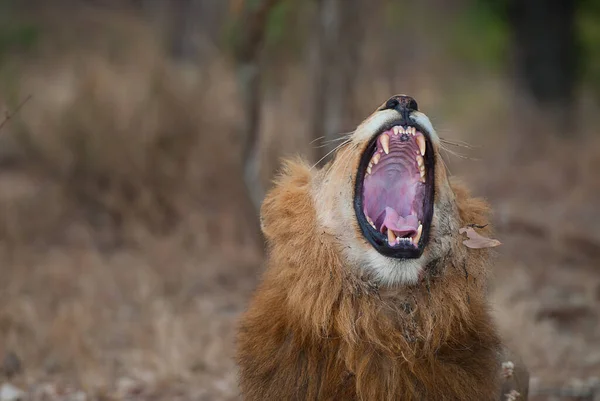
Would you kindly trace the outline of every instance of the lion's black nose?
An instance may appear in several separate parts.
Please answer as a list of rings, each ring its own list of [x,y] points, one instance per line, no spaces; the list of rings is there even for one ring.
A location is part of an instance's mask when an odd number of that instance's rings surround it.
[[[401,95],[397,95],[390,98],[382,109],[392,109],[396,110],[403,115],[412,111],[418,111],[418,105],[415,99],[409,96]]]

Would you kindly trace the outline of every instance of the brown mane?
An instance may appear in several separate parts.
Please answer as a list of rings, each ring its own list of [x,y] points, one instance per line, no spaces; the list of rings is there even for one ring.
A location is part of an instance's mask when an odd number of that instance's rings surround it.
[[[459,233],[444,233],[453,236],[451,251],[442,258],[429,263],[418,285],[380,289],[367,278],[344,266],[339,241],[320,227],[311,193],[314,174],[306,164],[295,162],[287,165],[263,204],[261,220],[268,247],[268,265],[262,281],[240,326],[238,341],[238,358],[241,390],[246,400],[496,400],[500,390],[499,359],[501,344],[489,315],[485,294],[488,249],[466,249]],[[488,209],[483,201],[472,198],[459,183],[451,182],[458,208],[460,224],[487,224]]]

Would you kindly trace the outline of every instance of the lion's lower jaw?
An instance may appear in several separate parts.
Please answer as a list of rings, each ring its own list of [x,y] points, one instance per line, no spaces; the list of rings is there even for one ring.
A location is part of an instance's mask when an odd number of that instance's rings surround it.
[[[429,264],[437,260],[444,260],[451,253],[459,232],[458,210],[453,197],[449,197],[440,200],[439,204],[435,206],[429,243],[422,256],[417,259],[395,259],[383,255],[372,248],[366,250],[353,247],[342,248],[342,253],[348,265],[356,268],[364,275],[368,276],[371,281],[381,286],[409,286],[417,284],[427,270]]]

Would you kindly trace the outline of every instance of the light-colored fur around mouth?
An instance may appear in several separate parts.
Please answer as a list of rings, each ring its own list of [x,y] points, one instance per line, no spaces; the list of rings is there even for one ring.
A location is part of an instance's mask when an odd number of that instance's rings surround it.
[[[356,129],[345,148],[340,149],[336,156],[338,160],[317,173],[312,183],[312,194],[317,212],[317,218],[323,229],[340,240],[339,245],[347,265],[359,270],[380,285],[411,285],[417,283],[425,267],[434,260],[442,257],[449,252],[452,239],[460,228],[456,217],[458,213],[456,203],[443,168],[436,168],[434,211],[431,226],[430,239],[420,259],[401,259],[384,256],[374,249],[364,237],[358,225],[353,205],[354,193],[354,181],[360,158],[369,140],[385,126],[398,118],[398,113],[392,110],[383,110],[373,114]],[[441,166],[439,151],[439,139],[431,123],[425,114],[413,111],[410,118],[426,131],[432,145],[431,151],[435,152],[436,165]],[[348,185],[340,185],[337,177],[348,177]]]

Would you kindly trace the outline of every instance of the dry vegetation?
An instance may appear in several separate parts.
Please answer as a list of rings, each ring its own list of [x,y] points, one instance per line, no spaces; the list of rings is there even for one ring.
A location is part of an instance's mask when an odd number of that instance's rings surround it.
[[[38,55],[12,59],[8,67],[14,74],[0,91],[0,110],[12,108],[11,98],[34,97],[3,130],[0,142],[0,384],[8,382],[28,392],[28,399],[101,400],[124,399],[238,400],[232,351],[234,325],[260,274],[262,251],[256,220],[242,184],[237,136],[241,122],[234,77],[228,64],[220,58],[201,70],[170,64],[150,33],[134,17],[80,14],[69,25],[44,16],[53,41],[43,42]],[[481,146],[472,150],[454,149],[479,161],[449,157],[451,172],[465,176],[479,194],[487,196],[494,205],[499,238],[503,241],[492,287],[492,302],[503,334],[521,352],[534,377],[534,389],[562,388],[571,395],[597,385],[600,374],[600,212],[597,207],[600,191],[600,142],[593,137],[598,105],[586,100],[582,113],[584,131],[576,141],[552,143],[542,136],[540,144],[527,140],[511,126],[510,87],[497,78],[487,77],[478,84],[451,89],[443,96],[432,90],[442,80],[431,75],[429,84],[412,93],[425,111],[442,124],[441,136]],[[277,93],[267,94],[264,107],[263,178],[267,183],[282,154],[312,154],[306,118],[306,74],[291,68]],[[389,86],[374,73],[360,81],[356,102],[360,111],[348,128],[390,95]],[[92,42],[78,43],[74,40],[83,29],[96,33]],[[514,143],[527,148],[526,157],[515,156]]]

